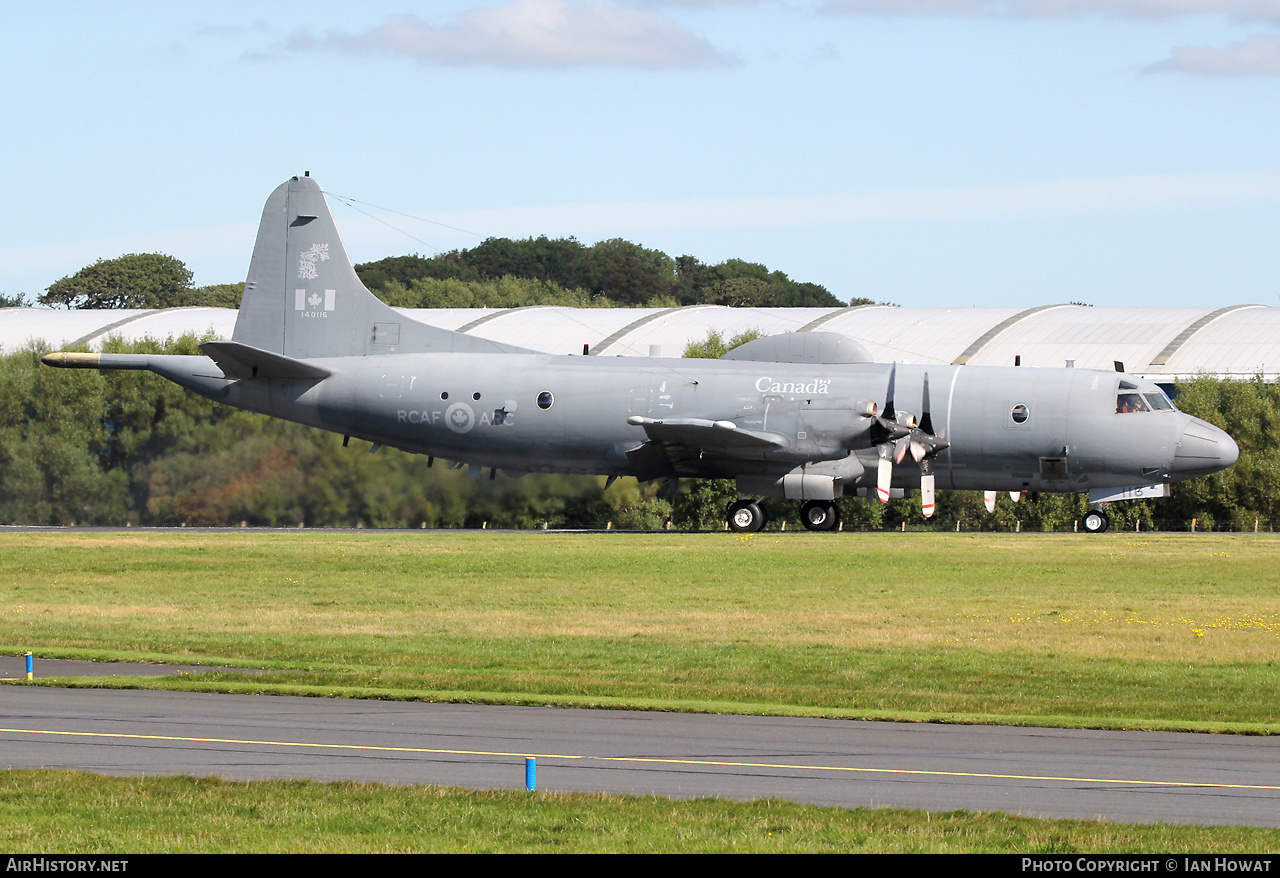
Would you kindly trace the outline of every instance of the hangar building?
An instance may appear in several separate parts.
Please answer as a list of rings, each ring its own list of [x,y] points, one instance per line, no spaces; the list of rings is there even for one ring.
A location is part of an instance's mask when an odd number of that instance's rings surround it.
[[[990,365],[1012,365],[1016,355],[1024,366],[1112,369],[1117,360],[1131,373],[1165,383],[1206,373],[1221,377],[1277,379],[1280,375],[1280,307],[1247,304],[1215,308],[1152,308],[1092,307],[1065,304],[1018,308],[910,308],[876,305],[835,308],[733,308],[703,304],[677,308],[593,309],[541,306],[506,309],[399,309],[407,316],[432,325],[549,353],[582,354],[584,344],[593,356],[681,356],[687,343],[704,340],[713,329],[727,339],[751,329],[765,335],[820,330],[839,332],[860,341],[877,361]],[[35,340],[53,348],[99,347],[107,337],[164,339],[190,333],[230,339],[237,312],[229,309],[192,307],[152,310],[56,310],[40,308],[0,308],[0,353],[10,353]]]

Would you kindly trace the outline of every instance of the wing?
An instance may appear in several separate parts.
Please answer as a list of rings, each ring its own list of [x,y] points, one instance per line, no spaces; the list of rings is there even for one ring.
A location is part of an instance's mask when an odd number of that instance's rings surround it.
[[[667,444],[685,445],[706,451],[714,450],[732,456],[734,451],[744,450],[757,451],[786,449],[789,443],[779,434],[740,428],[733,421],[690,418],[672,419],[655,419],[638,416],[633,416],[627,419],[629,424],[642,426],[651,440]]]
[[[787,452],[792,444],[781,434],[741,428],[732,421],[691,418],[654,419],[641,416],[633,416],[627,419],[629,424],[643,427],[649,440],[628,452],[628,457],[636,467],[638,478],[646,479],[685,475],[698,475],[708,471],[718,461],[767,459],[772,453]]]

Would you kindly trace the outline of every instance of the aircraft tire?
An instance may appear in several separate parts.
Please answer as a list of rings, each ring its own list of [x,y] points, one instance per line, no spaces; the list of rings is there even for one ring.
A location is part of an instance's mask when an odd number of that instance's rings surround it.
[[[839,521],[838,512],[833,502],[812,500],[804,503],[801,508],[801,520],[803,525],[807,530],[820,532],[834,530]]]
[[[752,500],[742,499],[730,505],[727,512],[728,525],[731,531],[742,533],[752,533],[760,531],[764,526],[766,517],[760,506]]]
[[[1105,512],[1097,509],[1091,509],[1086,514],[1083,521],[1085,531],[1088,533],[1102,533],[1106,531],[1109,525],[1109,519]]]

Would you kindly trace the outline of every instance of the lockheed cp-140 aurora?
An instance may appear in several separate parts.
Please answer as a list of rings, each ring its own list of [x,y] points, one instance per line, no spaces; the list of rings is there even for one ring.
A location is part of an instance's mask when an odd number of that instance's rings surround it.
[[[220,403],[413,452],[516,476],[530,472],[590,474],[641,479],[734,478],[741,496],[726,512],[730,529],[751,532],[764,526],[763,498],[799,499],[806,528],[827,531],[837,526],[836,498],[856,493],[883,501],[918,487],[925,516],[933,514],[935,489],[983,490],[992,509],[996,491],[1089,493],[1092,506],[1083,523],[1090,532],[1107,529],[1106,503],[1119,499],[1168,496],[1170,483],[1223,470],[1238,459],[1238,447],[1222,429],[1179,411],[1157,384],[1128,374],[1084,369],[874,363],[856,339],[829,332],[801,332],[756,339],[716,359],[551,355],[422,324],[382,303],[361,284],[348,257],[320,187],[309,175],[295,176],[271,193],[264,210],[232,339],[202,344],[203,356],[52,353],[43,362],[60,367],[148,370]]]

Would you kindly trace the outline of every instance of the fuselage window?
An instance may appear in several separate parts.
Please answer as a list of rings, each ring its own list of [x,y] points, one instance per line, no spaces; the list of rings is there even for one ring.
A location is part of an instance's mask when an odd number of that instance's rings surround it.
[[[548,409],[553,405],[554,399],[552,393],[548,391],[542,391],[537,398],[537,404],[539,408],[544,410]]]
[[[1016,404],[1011,411],[1011,417],[1014,422],[1020,424],[1025,423],[1029,417],[1029,408],[1024,404]]]

